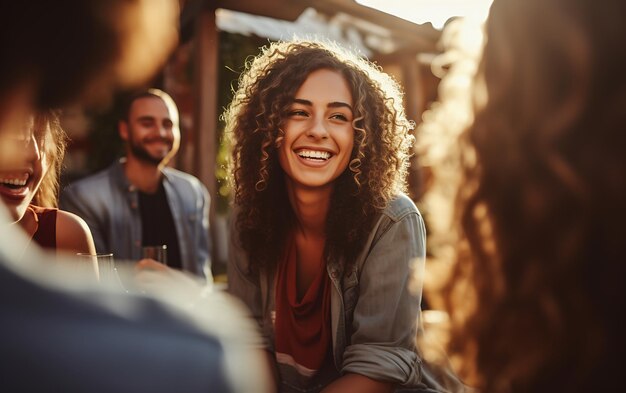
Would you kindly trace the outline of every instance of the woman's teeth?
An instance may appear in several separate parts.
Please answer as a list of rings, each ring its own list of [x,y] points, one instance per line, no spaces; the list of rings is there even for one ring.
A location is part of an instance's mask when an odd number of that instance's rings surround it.
[[[308,159],[325,160],[329,159],[331,155],[329,152],[323,151],[306,150],[302,150],[296,153],[303,158]]]
[[[22,179],[6,178],[8,179],[2,178],[0,178],[0,184],[13,188],[15,188],[22,187],[26,185],[28,180],[28,177]]]

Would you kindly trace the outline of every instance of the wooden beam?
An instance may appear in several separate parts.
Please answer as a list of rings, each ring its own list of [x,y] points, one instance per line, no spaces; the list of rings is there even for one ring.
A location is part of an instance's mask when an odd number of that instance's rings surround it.
[[[216,8],[220,8],[278,19],[293,21],[297,19],[307,7],[312,6],[313,1],[309,0],[304,2],[291,0],[215,0],[212,5]]]
[[[298,0],[298,2],[305,3],[309,3],[319,11],[329,15],[333,15],[339,12],[342,12],[392,30],[395,33],[400,36],[412,35],[422,37],[428,40],[436,40],[440,33],[438,30],[434,29],[432,25],[428,23],[419,25],[401,18],[395,16],[357,3],[353,0],[318,0],[314,1],[306,0]]]

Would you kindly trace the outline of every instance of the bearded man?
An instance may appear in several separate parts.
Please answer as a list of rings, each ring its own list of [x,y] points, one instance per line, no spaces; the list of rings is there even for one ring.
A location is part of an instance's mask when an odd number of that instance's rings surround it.
[[[209,195],[206,188],[196,177],[168,167],[168,163],[177,152],[180,142],[179,118],[177,107],[169,95],[159,89],[150,89],[132,96],[128,101],[118,125],[119,135],[125,143],[126,156],[102,171],[72,184],[63,191],[60,200],[61,207],[78,215],[86,221],[92,232],[97,251],[101,253],[113,253],[116,260],[139,260],[143,258],[142,247],[166,245],[167,249],[167,266],[187,271],[202,276],[209,276],[208,221]]]

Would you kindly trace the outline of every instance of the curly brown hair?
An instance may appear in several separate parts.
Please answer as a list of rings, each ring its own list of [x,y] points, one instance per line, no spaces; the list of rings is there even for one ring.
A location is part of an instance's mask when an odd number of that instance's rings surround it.
[[[450,349],[463,359],[466,371],[480,390],[487,392],[599,391],[621,391],[621,365],[626,354],[622,318],[625,307],[626,243],[623,238],[626,207],[626,131],[626,29],[621,20],[626,14],[626,3],[621,0],[591,1],[494,0],[487,26],[487,40],[478,80],[484,82],[486,101],[477,111],[474,123],[465,133],[462,141],[467,149],[464,158],[464,181],[458,197],[459,226],[463,241],[447,298],[453,325]]]
[[[66,149],[67,137],[60,123],[60,112],[55,110],[49,110],[40,112],[34,116],[34,134],[41,151],[42,157],[45,161],[46,167],[43,179],[33,199],[32,203],[39,206],[46,207],[57,207],[57,197],[59,186],[59,178]]]
[[[259,56],[246,64],[246,70],[241,76],[233,100],[223,116],[226,122],[226,135],[232,139],[231,176],[238,212],[235,223],[239,232],[241,244],[250,257],[251,269],[272,268],[276,264],[288,231],[293,223],[293,214],[287,197],[282,170],[278,161],[277,146],[282,138],[281,128],[298,89],[312,72],[321,69],[330,69],[341,73],[348,83],[354,102],[354,145],[349,166],[336,180],[326,224],[326,242],[325,257],[349,266],[354,262],[371,227],[375,214],[385,207],[392,198],[405,190],[409,151],[413,138],[411,131],[414,125],[405,117],[401,89],[393,79],[368,61],[331,43],[308,41],[275,42],[263,48]]]

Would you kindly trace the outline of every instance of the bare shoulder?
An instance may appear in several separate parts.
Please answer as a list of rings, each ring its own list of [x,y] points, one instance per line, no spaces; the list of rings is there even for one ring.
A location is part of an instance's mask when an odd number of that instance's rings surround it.
[[[57,249],[71,252],[94,253],[96,252],[92,236],[88,226],[82,218],[72,213],[58,209],[56,227],[56,237]]]

